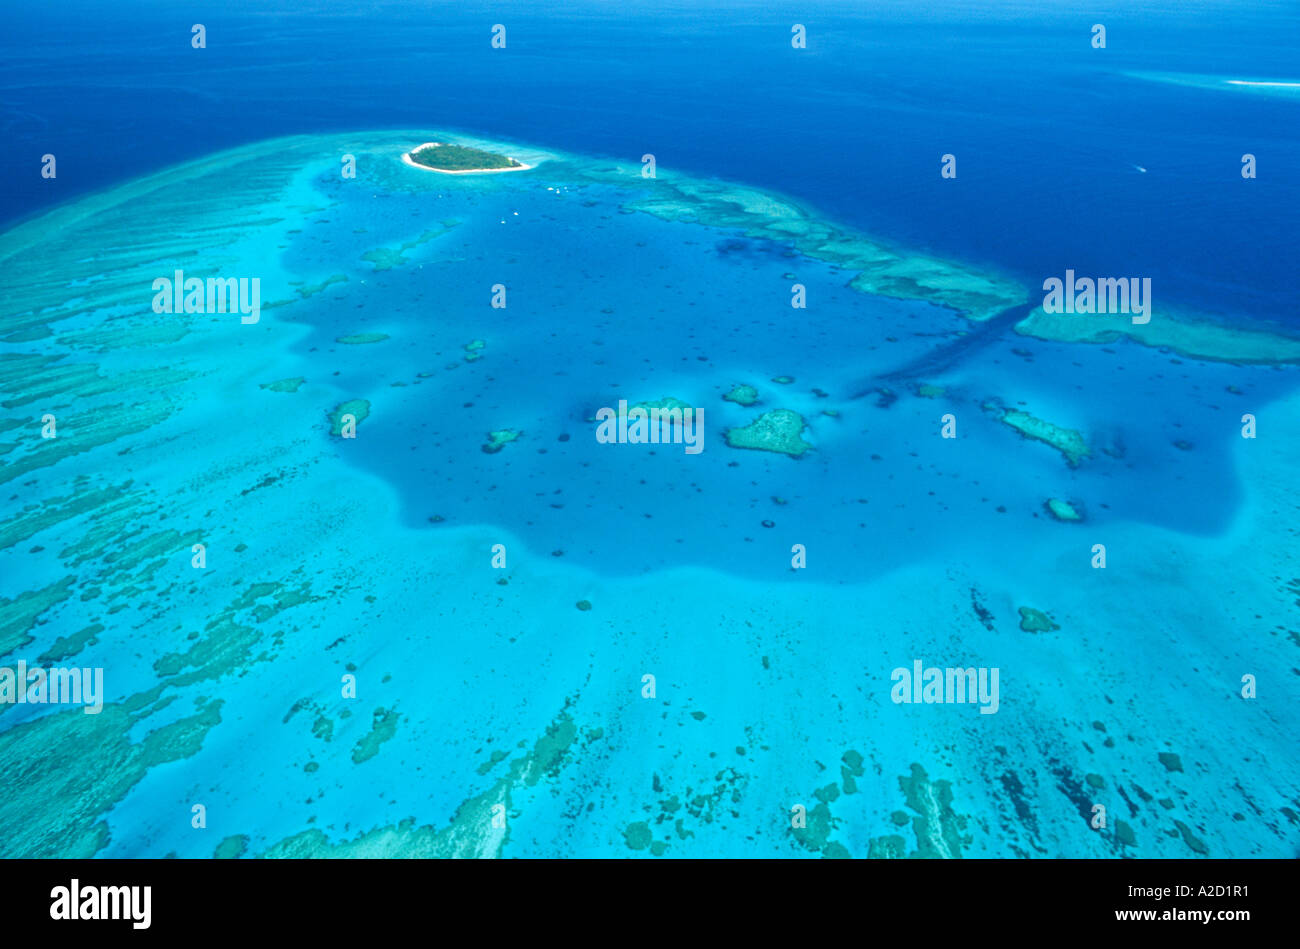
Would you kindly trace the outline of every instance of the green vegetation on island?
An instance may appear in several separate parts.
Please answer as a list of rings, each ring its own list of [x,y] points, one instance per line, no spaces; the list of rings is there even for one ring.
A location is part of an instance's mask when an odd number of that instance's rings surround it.
[[[430,144],[413,151],[410,156],[414,163],[438,170],[447,171],[460,171],[515,168],[523,164],[511,158],[476,148],[451,144]]]

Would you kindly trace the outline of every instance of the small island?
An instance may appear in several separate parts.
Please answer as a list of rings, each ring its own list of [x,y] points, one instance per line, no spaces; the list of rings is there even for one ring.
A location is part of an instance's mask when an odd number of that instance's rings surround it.
[[[526,170],[532,167],[513,158],[480,149],[448,143],[430,142],[418,146],[402,156],[402,161],[411,166],[448,174],[459,174]]]

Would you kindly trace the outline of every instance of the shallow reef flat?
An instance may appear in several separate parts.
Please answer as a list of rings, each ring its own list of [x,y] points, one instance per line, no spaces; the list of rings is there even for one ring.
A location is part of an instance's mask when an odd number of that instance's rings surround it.
[[[0,576],[0,664],[43,657],[106,670],[103,711],[0,703],[0,769],[10,779],[0,805],[0,856],[745,856],[862,857],[1291,855],[1300,805],[1291,720],[1259,714],[1233,691],[1243,669],[1289,668],[1300,642],[1291,621],[1300,569],[1292,531],[1300,437],[1237,447],[1245,501],[1230,528],[1206,537],[1111,518],[1105,541],[1135,563],[1180,566],[1091,572],[1073,542],[1101,518],[1065,525],[1041,509],[1044,496],[1077,497],[1076,471],[985,417],[1020,456],[1041,456],[1057,482],[1024,490],[1025,545],[1005,570],[984,548],[887,552],[889,572],[855,584],[791,576],[790,545],[807,542],[812,563],[825,549],[781,521],[839,492],[872,530],[902,496],[885,493],[894,474],[861,484],[879,444],[857,444],[861,409],[832,421],[808,362],[714,367],[637,382],[636,399],[669,392],[740,429],[772,415],[759,451],[731,451],[717,428],[699,474],[681,479],[681,452],[660,453],[606,496],[605,517],[654,475],[655,491],[732,474],[738,489],[713,497],[770,573],[757,579],[694,564],[620,575],[577,562],[582,544],[636,546],[601,523],[565,551],[528,543],[517,523],[453,521],[465,495],[499,497],[561,451],[597,398],[530,337],[512,336],[498,313],[451,299],[439,266],[490,253],[515,205],[547,187],[563,227],[512,237],[508,253],[525,257],[565,227],[646,227],[627,238],[688,247],[706,222],[881,269],[883,288],[979,314],[1018,298],[1009,283],[968,283],[961,268],[907,262],[772,195],[714,182],[647,181],[608,162],[503,145],[536,171],[478,178],[430,175],[400,163],[404,148],[444,135],[423,130],[293,137],[235,149],[88,197],[0,235],[0,265],[13,281],[0,324]],[[890,668],[948,654],[956,637],[969,663],[1010,668],[998,715],[888,702]],[[262,320],[243,326],[237,314],[153,314],[150,281],[172,273],[261,275]],[[491,464],[479,481],[432,479],[415,527],[397,489],[363,463],[387,435],[403,460],[427,443],[461,469]],[[541,360],[548,399],[522,406],[512,385],[529,360]],[[736,382],[775,374],[781,408],[763,414]],[[842,455],[857,467],[841,492],[809,480]],[[918,403],[928,426],[936,401],[905,398],[870,417],[878,431]],[[644,523],[676,517],[685,492],[629,514]],[[675,197],[646,215],[618,215],[666,186]],[[929,498],[920,463],[906,456],[898,478]],[[337,171],[342,154],[356,156],[359,188],[349,190]],[[1024,603],[1051,619],[1039,633],[1020,628]],[[478,426],[450,409],[473,400],[492,417]],[[1088,825],[1094,800],[1118,818],[1102,833]],[[960,399],[966,384],[945,378],[942,399]],[[818,424],[815,453],[802,438],[806,416]],[[1188,696],[1215,712],[1189,723]],[[1160,657],[1161,678],[1153,683],[1141,651]],[[617,465],[637,446],[599,447]],[[1279,419],[1300,416],[1295,398],[1276,404]],[[344,413],[358,419],[357,438],[342,438]],[[1090,676],[1099,654],[1126,657]],[[382,305],[430,293],[408,311]],[[1173,638],[1192,663],[1167,661]],[[45,414],[56,417],[57,437],[42,439]],[[772,446],[807,453],[797,465]],[[1056,418],[1055,404],[1025,397]]]
[[[1065,428],[1021,410],[1007,409],[996,411],[1003,423],[1013,428],[1026,438],[1043,442],[1057,449],[1062,455],[1070,467],[1076,467],[1091,454],[1086,438],[1077,430]]]
[[[1256,325],[1228,325],[1185,310],[1156,310],[1147,324],[1134,324],[1128,314],[1050,314],[1039,308],[1015,325],[1016,333],[1041,339],[1075,343],[1103,344],[1125,339],[1155,348],[1167,349],[1190,358],[1241,364],[1275,364],[1300,362],[1300,337],[1291,336],[1280,329]]]
[[[625,208],[652,214],[665,220],[741,230],[747,236],[787,243],[801,254],[855,273],[847,285],[866,294],[902,300],[919,300],[950,308],[973,322],[985,321],[1037,299],[1040,291],[1010,275],[917,252],[835,225],[791,199],[724,182],[685,180],[670,175],[653,182],[653,196],[627,201]],[[1050,314],[1037,307],[1016,325],[1016,332],[1046,340],[1086,343],[1111,342],[1123,337],[1151,347],[1170,349],[1191,357],[1238,363],[1287,363],[1300,361],[1300,340],[1275,326],[1230,327],[1185,307],[1161,308],[1147,324],[1132,324],[1129,316]],[[610,171],[584,167],[587,177],[608,180]],[[624,171],[631,178],[635,168]]]
[[[776,409],[763,414],[748,425],[729,429],[725,433],[727,444],[734,448],[761,450],[784,454],[796,458],[813,449],[812,445],[803,440],[802,435],[807,427],[806,421],[798,413],[788,409]]]
[[[1126,71],[1123,75],[1148,81],[1170,84],[1211,91],[1289,99],[1300,99],[1300,83],[1295,76],[1280,78],[1270,78],[1247,75],[1227,75],[1172,72]]]
[[[654,181],[654,196],[626,202],[626,208],[649,213],[668,221],[689,222],[744,231],[746,236],[788,243],[803,255],[856,273],[848,284],[859,292],[905,300],[920,300],[950,307],[972,320],[985,320],[1013,306],[1027,302],[1025,288],[1014,279],[983,272],[963,265],[891,247],[883,242],[835,225],[788,199],[746,187],[719,182],[703,182],[669,176]]]

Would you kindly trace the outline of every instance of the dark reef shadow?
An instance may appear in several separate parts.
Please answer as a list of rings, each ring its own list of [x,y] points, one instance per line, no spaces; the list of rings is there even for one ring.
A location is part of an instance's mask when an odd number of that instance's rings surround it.
[[[971,354],[988,346],[1040,305],[1036,302],[1011,307],[982,323],[972,323],[970,331],[952,342],[937,347],[901,366],[887,372],[874,375],[856,385],[850,399],[854,400],[878,393],[881,387],[939,375],[953,365]]]

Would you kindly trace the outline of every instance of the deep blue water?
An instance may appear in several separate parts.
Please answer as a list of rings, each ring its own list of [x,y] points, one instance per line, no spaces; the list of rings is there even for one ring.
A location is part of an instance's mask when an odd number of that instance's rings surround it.
[[[20,217],[83,192],[220,149],[288,133],[391,127],[457,127],[582,153],[636,160],[651,151],[662,167],[718,175],[788,193],[873,234],[959,259],[997,264],[1035,285],[1070,266],[1080,273],[1150,275],[1160,302],[1180,302],[1206,311],[1296,322],[1293,228],[1300,201],[1300,122],[1280,122],[1277,99],[1188,89],[1122,76],[1124,70],[1295,78],[1300,11],[1294,3],[1123,3],[1076,12],[1069,3],[939,3],[901,12],[896,4],[791,4],[579,3],[540,13],[523,4],[320,3],[287,14],[240,1],[198,16],[163,3],[73,3],[51,6],[5,3],[6,32],[0,38],[0,177],[6,182],[0,219]],[[1238,169],[1246,151],[1259,156],[1259,179],[1243,182]],[[198,18],[208,29],[207,49],[191,50],[189,27]],[[942,153],[958,156],[958,178],[943,181],[937,171]],[[57,180],[39,178],[39,158],[48,151],[59,159]],[[1091,49],[1089,29],[1097,21],[1108,27],[1107,50]],[[507,26],[507,50],[492,50],[488,30],[499,21]],[[792,23],[809,28],[808,49],[790,49]]]

